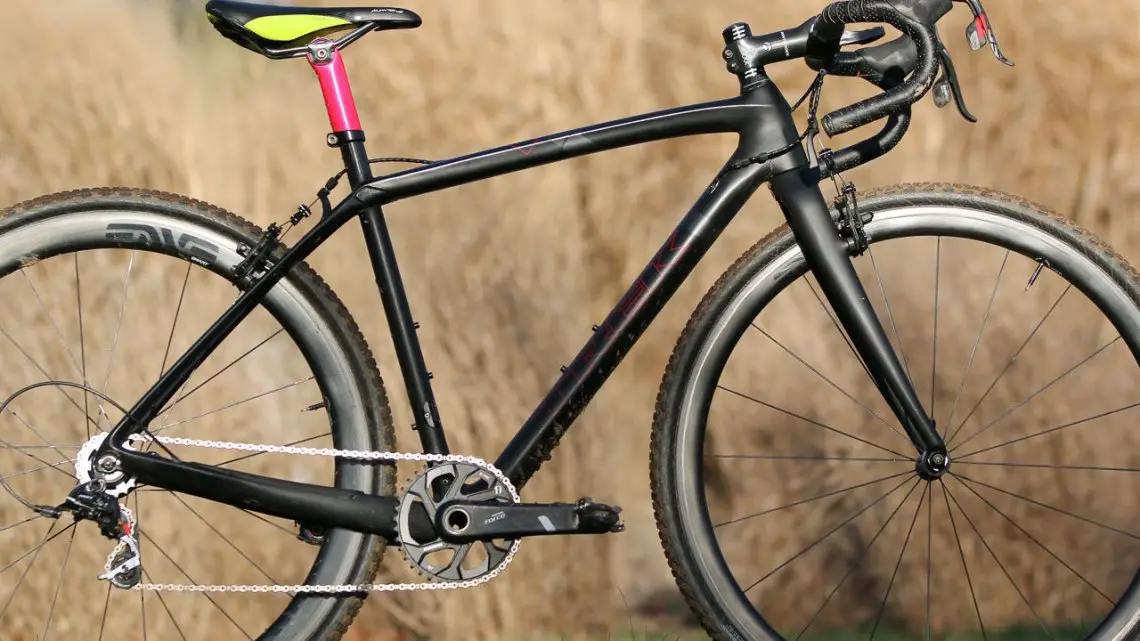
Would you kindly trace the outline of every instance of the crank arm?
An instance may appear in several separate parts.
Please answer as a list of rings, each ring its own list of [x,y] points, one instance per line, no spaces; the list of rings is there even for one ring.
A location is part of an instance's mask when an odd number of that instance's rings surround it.
[[[452,501],[441,506],[437,513],[436,527],[441,539],[454,543],[501,539],[512,540],[524,537],[577,534],[596,534],[622,531],[624,527],[619,518],[621,508],[595,503],[589,499],[583,499],[575,503],[504,504],[500,502]]]

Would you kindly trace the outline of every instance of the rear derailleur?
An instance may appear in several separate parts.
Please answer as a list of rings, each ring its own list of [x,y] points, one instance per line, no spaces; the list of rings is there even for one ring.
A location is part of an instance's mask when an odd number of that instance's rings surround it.
[[[102,535],[119,542],[109,555],[102,574],[98,575],[97,579],[110,581],[113,586],[123,589],[131,589],[140,583],[142,573],[141,558],[136,534],[137,522],[130,509],[120,504],[117,498],[107,493],[106,483],[100,478],[78,485],[70,492],[64,502],[57,507],[37,506],[37,513],[52,518],[59,518],[63,512],[71,512],[75,521],[89,520],[97,524]]]

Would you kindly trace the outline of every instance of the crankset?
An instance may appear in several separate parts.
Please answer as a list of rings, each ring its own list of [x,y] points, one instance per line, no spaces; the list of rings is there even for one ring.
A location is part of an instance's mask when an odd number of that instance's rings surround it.
[[[614,533],[624,531],[624,525],[620,520],[620,507],[596,503],[590,498],[584,498],[574,503],[519,504],[505,505],[475,501],[453,501],[440,506],[436,520],[436,527],[443,540],[455,543],[511,538],[557,535]]]
[[[469,581],[490,575],[501,567],[521,538],[535,536],[621,532],[624,528],[619,519],[620,508],[596,503],[587,498],[574,503],[524,504],[511,494],[510,488],[488,469],[470,463],[447,463],[429,468],[413,480],[401,501],[397,521],[400,544],[412,565],[428,576],[445,581]],[[429,540],[412,527],[417,512],[422,512],[433,525],[436,535]]]

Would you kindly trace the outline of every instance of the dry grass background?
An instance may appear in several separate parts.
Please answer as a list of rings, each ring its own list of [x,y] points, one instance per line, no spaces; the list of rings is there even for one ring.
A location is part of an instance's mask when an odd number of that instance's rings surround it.
[[[211,34],[195,1],[70,0],[56,3],[5,0],[0,35],[6,82],[0,96],[0,202],[11,203],[50,191],[90,185],[129,185],[181,192],[225,207],[261,224],[284,217],[338,168],[339,156],[322,144],[327,123],[311,72],[303,63],[270,63]],[[574,161],[394,205],[387,211],[453,450],[493,457],[639,269],[733,147],[732,139],[707,138],[661,143]],[[375,34],[352,47],[347,59],[373,154],[439,158],[624,115],[731,95],[736,83],[719,62],[721,28],[744,19],[757,31],[800,23],[823,3],[785,0],[763,3],[729,0],[702,5],[674,0],[440,3],[404,2],[426,20],[418,31]],[[912,180],[961,181],[1017,192],[1069,215],[1130,256],[1140,252],[1132,205],[1140,195],[1138,136],[1140,2],[1120,0],[1086,3],[991,2],[991,17],[1016,68],[1004,69],[987,55],[969,55],[959,36],[967,18],[959,8],[941,29],[954,54],[976,125],[922,103],[908,138],[893,155],[851,175],[861,188]],[[653,527],[647,478],[648,427],[661,371],[677,334],[702,293],[733,259],[781,220],[778,210],[762,191],[741,215],[591,406],[553,460],[527,489],[530,500],[571,500],[585,494],[625,505],[630,530],[616,538],[532,540],[507,575],[479,592],[377,598],[361,617],[362,630],[408,629],[434,637],[514,638],[544,631],[595,633],[622,626],[625,613],[618,587],[632,605],[659,601],[672,584]],[[361,241],[347,231],[316,254],[312,262],[349,304],[378,355],[392,397],[403,397]],[[770,70],[787,93],[798,95],[811,76],[794,62]],[[831,82],[824,103],[834,107],[866,94],[855,83]],[[414,446],[406,408],[397,403],[397,425],[403,445]],[[783,532],[780,545],[794,546],[797,533]]]

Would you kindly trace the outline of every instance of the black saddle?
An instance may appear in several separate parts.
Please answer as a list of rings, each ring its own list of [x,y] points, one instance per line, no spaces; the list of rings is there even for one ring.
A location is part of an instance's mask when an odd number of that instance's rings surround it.
[[[369,31],[416,28],[421,25],[422,19],[414,12],[406,9],[387,7],[320,7],[288,6],[232,0],[210,0],[206,5],[207,16],[217,31],[240,46],[271,58],[288,58],[306,55],[307,45],[316,38],[351,29],[350,39],[354,40]]]

